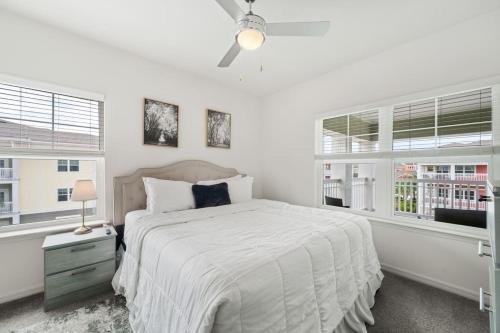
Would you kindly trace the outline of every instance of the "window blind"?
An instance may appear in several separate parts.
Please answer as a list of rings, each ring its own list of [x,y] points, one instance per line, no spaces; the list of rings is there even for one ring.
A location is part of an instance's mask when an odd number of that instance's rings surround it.
[[[437,144],[439,148],[450,147],[477,146],[491,145],[492,141],[492,93],[491,88],[487,88],[438,98],[437,103]]]
[[[379,138],[378,110],[373,110],[362,112],[325,119],[323,121],[323,154],[362,152],[370,152],[379,150],[378,140]]]
[[[0,148],[43,150],[77,151],[100,152],[104,150],[103,139],[104,118],[103,113],[103,102],[89,99],[76,97],[28,88],[5,84],[0,84]]]
[[[401,104],[394,107],[393,114],[393,150],[402,150],[425,149],[458,147],[491,145],[492,135],[492,98],[491,87],[472,91],[434,98],[412,103]]]

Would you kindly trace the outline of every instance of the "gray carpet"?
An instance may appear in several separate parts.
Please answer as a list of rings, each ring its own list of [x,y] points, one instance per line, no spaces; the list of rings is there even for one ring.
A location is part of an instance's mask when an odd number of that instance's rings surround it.
[[[375,325],[367,328],[369,333],[439,333],[443,332],[458,333],[484,333],[489,332],[489,317],[487,313],[480,312],[478,302],[473,301],[399,276],[384,272],[385,277],[375,299],[375,306],[371,309],[375,319]]]
[[[475,333],[488,332],[488,314],[478,312],[478,303],[389,273],[385,272],[386,276],[376,297],[376,303],[373,309],[376,324],[368,329],[368,333],[415,333],[426,332]],[[127,333],[131,332],[128,322],[124,299],[108,293],[104,295],[45,313],[42,308],[42,295],[37,295],[13,302],[0,305],[0,333],[71,332],[71,333],[88,332],[92,333],[113,332]]]

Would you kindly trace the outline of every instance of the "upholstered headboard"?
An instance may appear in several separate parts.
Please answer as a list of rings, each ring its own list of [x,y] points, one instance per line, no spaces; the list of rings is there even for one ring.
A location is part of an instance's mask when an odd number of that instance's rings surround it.
[[[233,168],[225,168],[205,161],[197,160],[185,160],[162,167],[154,168],[143,168],[136,170],[133,174],[114,178],[114,192],[113,221],[114,225],[119,225],[124,224],[126,214],[131,211],[138,210],[146,208],[146,195],[142,177],[151,177],[160,179],[177,180],[190,182],[194,183],[200,180],[210,180],[235,176],[239,174],[237,170]]]

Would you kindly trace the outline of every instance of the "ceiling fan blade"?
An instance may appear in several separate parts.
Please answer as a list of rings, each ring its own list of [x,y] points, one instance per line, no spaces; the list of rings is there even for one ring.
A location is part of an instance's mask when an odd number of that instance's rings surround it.
[[[234,0],[216,0],[219,5],[236,21],[245,16],[245,14],[239,6]]]
[[[273,23],[266,23],[266,35],[271,36],[323,36],[328,32],[330,25],[330,21],[320,21],[316,22],[295,22]]]
[[[236,41],[227,52],[221,61],[219,62],[218,67],[224,68],[229,67],[229,66],[234,60],[239,53],[241,49],[238,43]]]

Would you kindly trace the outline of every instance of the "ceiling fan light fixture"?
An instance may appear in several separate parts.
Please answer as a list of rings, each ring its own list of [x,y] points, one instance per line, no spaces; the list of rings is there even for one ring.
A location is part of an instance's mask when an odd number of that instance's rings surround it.
[[[232,45],[218,64],[218,68],[226,68],[230,66],[242,49],[251,50],[257,49],[263,45],[267,36],[323,36],[329,31],[330,21],[298,22],[288,22],[266,23],[263,17],[253,13],[252,5],[256,0],[244,0],[248,3],[249,9],[246,14],[234,0],[215,0],[229,15],[239,26]]]
[[[249,29],[244,29],[238,32],[236,39],[241,48],[248,50],[253,50],[257,49],[262,46],[265,40],[264,34],[260,31],[256,29],[248,28]]]

